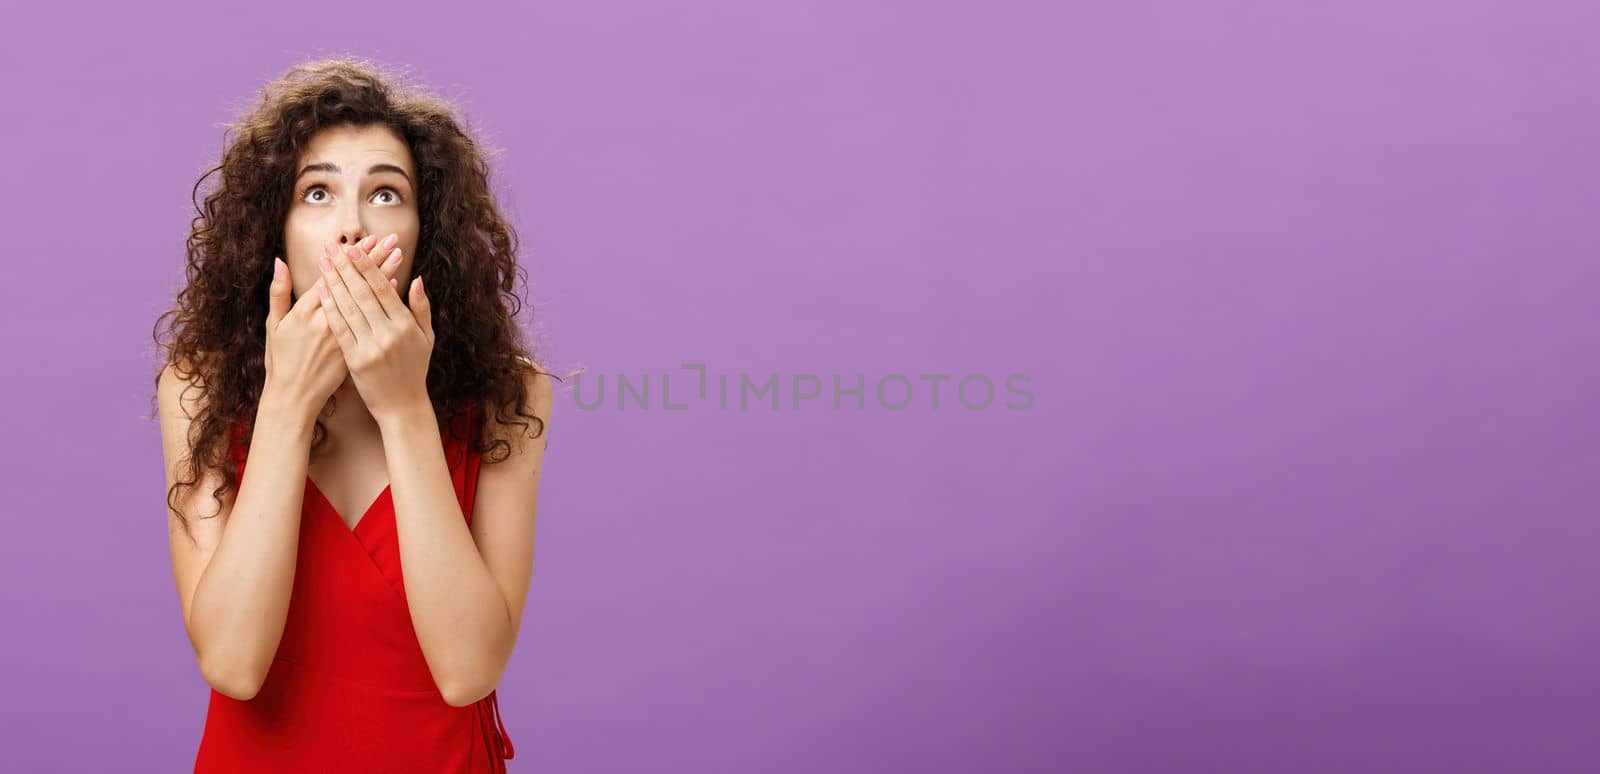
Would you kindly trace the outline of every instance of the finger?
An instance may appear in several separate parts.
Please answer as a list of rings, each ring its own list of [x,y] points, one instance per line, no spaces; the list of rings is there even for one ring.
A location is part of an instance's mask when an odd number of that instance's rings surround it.
[[[367,250],[367,255],[374,263],[384,267],[388,266],[393,254],[398,248],[399,240],[398,234],[392,233],[374,247]]]
[[[317,312],[320,307],[320,300],[318,294],[318,287],[325,287],[324,280],[319,276],[316,282],[303,294],[298,298],[292,298],[292,281],[287,287],[291,294],[293,306],[289,311],[289,316],[302,317]],[[386,276],[391,276],[398,271],[400,262],[397,255],[393,260],[387,261],[382,265],[381,269]],[[375,234],[362,240],[361,244],[370,246],[377,238]],[[287,261],[285,267],[287,271]]]
[[[420,275],[413,280],[410,290],[411,303],[410,309],[418,325],[426,335],[431,348],[436,339],[431,320],[431,302],[428,298]]]
[[[371,244],[377,239],[376,235],[365,238],[358,245],[362,247],[367,260],[377,265],[384,276],[391,277],[398,271],[401,256],[398,255],[398,235],[392,234],[381,243]]]
[[[375,250],[367,255],[376,263],[377,256],[383,254],[385,250],[389,249],[389,254],[378,267],[381,276],[388,279],[388,284],[395,294],[396,304],[400,303],[397,289],[398,281],[393,275],[398,272],[403,257],[398,247],[386,248],[385,245],[393,245],[398,243],[397,235],[391,234],[384,242],[379,244]],[[391,319],[399,316],[392,313]]]
[[[398,272],[402,260],[402,256],[398,247],[390,251],[389,255],[379,264],[379,268],[383,276],[391,278]]]
[[[321,313],[330,330],[333,334],[347,362],[355,354],[358,343],[354,333],[345,318],[342,312],[325,286],[318,286],[316,298],[319,302]]]
[[[291,306],[290,299],[292,284],[286,264],[281,259],[273,257],[273,278],[269,287],[269,311],[267,319],[268,330],[274,330],[288,312]]]
[[[371,290],[375,301],[381,308],[386,318],[393,320],[404,320],[405,308],[398,295],[386,280],[389,279],[374,261],[363,259],[354,267],[364,279]],[[398,263],[401,251],[396,247],[389,255],[389,261]]]
[[[335,261],[336,268],[353,300],[374,329],[386,323],[390,316],[379,299],[376,290],[365,273],[366,266],[370,264],[363,252],[353,246],[341,251],[342,261]]]
[[[302,319],[314,312],[320,305],[318,297],[318,289],[325,286],[320,276],[307,291],[294,300],[293,305],[285,319],[296,318]]]
[[[348,264],[348,258],[344,256],[341,250],[335,249],[330,243],[324,246],[326,254],[321,261],[321,265],[324,283],[351,331],[358,341],[363,340],[372,334],[371,324],[348,287],[338,264]]]

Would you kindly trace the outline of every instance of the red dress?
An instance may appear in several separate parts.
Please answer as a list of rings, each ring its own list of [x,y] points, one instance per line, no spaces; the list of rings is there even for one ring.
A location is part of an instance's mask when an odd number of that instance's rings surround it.
[[[301,772],[415,772],[431,774],[505,771],[504,760],[514,757],[514,749],[500,717],[496,692],[465,708],[447,705],[428,669],[407,608],[392,493],[387,486],[351,530],[308,476],[305,486],[296,569],[285,628],[272,664],[258,695],[244,702],[212,690],[194,771],[198,773]],[[441,435],[456,493],[466,519],[470,523],[481,456],[446,433]],[[242,425],[234,428],[233,454],[241,480],[245,466]],[[476,412],[469,405],[465,419],[472,428]]]

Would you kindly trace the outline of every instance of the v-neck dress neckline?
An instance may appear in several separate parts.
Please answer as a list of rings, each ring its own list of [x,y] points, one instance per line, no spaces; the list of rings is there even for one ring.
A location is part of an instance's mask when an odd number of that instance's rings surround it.
[[[212,689],[194,771],[248,774],[290,771],[356,771],[505,772],[505,761],[515,753],[499,711],[497,691],[463,708],[448,705],[435,683],[412,624],[404,584],[391,481],[351,528],[308,475],[305,483],[294,579],[284,628],[267,675],[257,695],[243,702]],[[447,467],[464,518],[470,528],[481,456],[446,428],[441,429]],[[243,422],[235,425],[233,459],[241,482],[248,463]],[[463,435],[473,438],[478,428],[475,402],[468,402]]]
[[[316,495],[325,508],[319,509],[333,516],[337,523],[353,534],[360,534],[362,527],[378,512],[385,499],[390,499],[388,511],[392,514],[392,481],[386,484],[374,499],[359,516],[355,524],[351,525],[337,509],[319,485],[308,475],[306,479],[309,492]]]
[[[379,512],[388,511],[392,516],[392,478],[358,516],[356,522],[352,525],[338,510],[326,493],[307,473],[306,479],[308,494],[313,495],[345,530],[353,534],[360,534],[362,526],[368,522],[375,511]],[[452,441],[446,428],[441,428],[441,440],[448,453]],[[388,508],[379,508],[385,504]],[[466,516],[470,521],[470,513]]]

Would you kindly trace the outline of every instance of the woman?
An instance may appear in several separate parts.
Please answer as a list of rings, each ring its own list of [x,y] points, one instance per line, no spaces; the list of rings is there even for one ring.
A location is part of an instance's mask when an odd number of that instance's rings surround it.
[[[484,156],[444,103],[359,60],[337,59],[298,66],[265,89],[261,103],[235,125],[219,166],[220,181],[200,209],[187,243],[187,284],[166,314],[171,340],[156,388],[166,464],[172,563],[184,622],[201,673],[213,689],[194,768],[197,772],[378,771],[499,772],[514,752],[494,691],[513,650],[531,577],[535,507],[552,387],[523,347],[515,318],[516,236],[493,203]]]

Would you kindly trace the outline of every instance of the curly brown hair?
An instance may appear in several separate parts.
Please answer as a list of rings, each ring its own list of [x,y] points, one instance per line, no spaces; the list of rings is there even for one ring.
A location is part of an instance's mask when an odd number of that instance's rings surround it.
[[[494,407],[501,424],[538,425],[531,438],[542,436],[545,420],[521,409],[528,403],[527,378],[542,371],[528,352],[516,319],[523,306],[513,281],[526,288],[526,273],[517,265],[518,237],[496,205],[489,183],[488,150],[470,136],[448,102],[425,91],[402,74],[354,57],[338,57],[296,65],[263,89],[261,102],[225,128],[222,161],[202,174],[190,195],[196,211],[186,243],[185,281],[172,308],[157,317],[153,337],[165,356],[155,378],[158,392],[161,374],[168,366],[205,396],[191,422],[186,476],[168,490],[168,507],[188,532],[188,522],[178,507],[180,490],[196,487],[206,469],[219,471],[224,483],[211,493],[217,498],[238,484],[230,453],[234,426],[252,427],[265,378],[264,355],[269,292],[274,256],[285,254],[284,225],[293,196],[294,166],[311,138],[326,127],[385,125],[408,145],[416,165],[420,232],[413,273],[425,276],[436,338],[425,384],[443,432],[460,428],[456,420],[472,404]],[[485,445],[480,426],[467,440],[477,452],[505,451],[504,455],[483,458],[489,465],[510,457],[511,445],[502,438]],[[328,432],[319,418],[313,431],[312,456],[322,445]],[[197,198],[206,179],[220,172],[220,181],[199,204]]]

